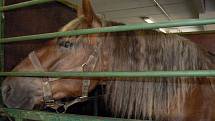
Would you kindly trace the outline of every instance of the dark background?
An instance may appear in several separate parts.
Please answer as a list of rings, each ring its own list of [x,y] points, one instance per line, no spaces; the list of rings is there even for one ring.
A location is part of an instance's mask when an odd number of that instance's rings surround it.
[[[191,40],[196,43],[201,45],[207,49],[212,53],[215,54],[215,33],[210,33],[206,34],[206,33],[204,34],[198,34],[184,35],[185,37]]]
[[[61,27],[76,17],[76,11],[61,4],[56,2],[49,2],[51,3],[47,3],[19,9],[11,11],[6,12],[5,15],[5,37],[10,37],[26,35],[45,33],[50,32],[54,32],[58,31]],[[5,49],[5,68],[6,70],[10,70],[21,61],[25,57],[26,57],[29,52],[47,43],[47,41],[42,40],[40,41],[21,42],[10,44],[6,44]],[[28,0],[5,0],[6,4],[7,5],[8,5],[20,2],[27,1]]]

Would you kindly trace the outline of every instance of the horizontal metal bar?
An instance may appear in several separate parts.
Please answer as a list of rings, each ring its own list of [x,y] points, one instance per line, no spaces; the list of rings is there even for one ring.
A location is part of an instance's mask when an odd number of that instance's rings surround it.
[[[209,34],[215,34],[215,30],[209,30],[207,31],[203,31],[189,32],[182,32],[176,33],[174,34],[185,35],[196,35]]]
[[[86,29],[69,31],[65,32],[58,32],[42,34],[34,35],[22,36],[9,38],[5,38],[1,39],[0,43],[7,43],[14,42],[31,40],[44,39],[48,39],[57,37],[68,36],[81,35],[90,34],[101,33],[112,32],[127,31],[134,30],[149,29],[166,28],[170,27],[185,26],[189,26],[193,25],[194,26],[210,24],[215,24],[215,18],[211,19],[196,19],[180,20],[164,22],[154,23],[144,23],[136,24],[124,25],[108,27],[98,28]]]
[[[9,115],[10,116],[21,119],[37,120],[44,121],[141,121],[139,120],[126,119],[114,118],[103,117],[89,116],[82,115],[68,114],[62,114],[52,113],[36,111],[29,111],[16,109],[2,108],[1,107],[0,111],[5,113]]]
[[[49,2],[55,1],[57,0],[30,0],[32,1],[28,1],[15,4],[6,6],[0,7],[0,11],[7,11],[16,9],[20,8],[27,7],[39,4],[41,4]]]
[[[0,72],[0,76],[8,76],[27,77],[60,77],[83,78],[91,78],[110,77],[215,77],[215,70],[198,70],[192,71],[186,70],[188,71],[153,71],[135,72]]]

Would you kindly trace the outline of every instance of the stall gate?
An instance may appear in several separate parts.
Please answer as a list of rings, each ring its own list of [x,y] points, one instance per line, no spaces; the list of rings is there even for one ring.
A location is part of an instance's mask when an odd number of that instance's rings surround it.
[[[15,76],[48,77],[153,77],[171,77],[176,76],[193,77],[197,76],[202,77],[208,76],[213,77],[215,76],[215,70],[207,70],[191,71],[193,70],[187,71],[158,71],[136,72],[65,72],[23,72],[4,72],[4,43],[8,43],[15,42],[31,40],[45,39],[58,37],[65,36],[70,36],[88,34],[100,33],[109,32],[113,32],[126,31],[144,29],[149,29],[166,28],[170,27],[198,25],[215,24],[215,18],[211,19],[200,19],[180,20],[168,22],[164,22],[149,24],[145,23],[139,24],[126,25],[110,27],[99,28],[89,29],[77,30],[65,32],[58,32],[42,34],[16,37],[8,38],[4,38],[4,12],[19,8],[45,3],[56,1],[60,2],[70,7],[77,7],[74,5],[70,4],[65,0],[34,0],[16,4],[7,6],[4,6],[4,0],[0,0],[0,37],[1,35],[0,44],[0,78],[2,81],[4,76]],[[1,100],[0,114],[5,117],[11,117],[15,119],[15,121],[22,121],[27,119],[39,121],[93,121],[91,120],[100,121],[135,121],[133,120],[111,118],[91,116],[83,116],[71,114],[59,114],[43,112],[35,111],[28,111],[24,110],[16,109],[3,108],[3,104]]]

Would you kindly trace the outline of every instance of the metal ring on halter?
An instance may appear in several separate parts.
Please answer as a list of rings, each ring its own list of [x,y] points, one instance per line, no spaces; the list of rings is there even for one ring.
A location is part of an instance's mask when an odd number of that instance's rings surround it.
[[[85,78],[82,82],[82,96],[80,97],[88,97],[88,91],[90,84],[90,80],[85,80]],[[83,65],[82,63],[82,68],[83,70],[82,71],[84,72],[84,66],[88,65],[85,63]]]
[[[80,97],[76,98],[76,99],[69,102],[67,102],[63,105],[59,107],[56,109],[56,113],[66,113],[67,109],[71,106],[75,104],[80,102],[84,102],[88,100],[88,97]]]

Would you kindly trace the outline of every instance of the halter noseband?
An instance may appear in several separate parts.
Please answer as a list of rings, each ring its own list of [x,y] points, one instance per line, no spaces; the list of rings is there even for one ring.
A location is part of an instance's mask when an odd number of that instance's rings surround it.
[[[57,110],[61,107],[63,107],[63,111],[60,111],[64,113],[65,113],[68,107],[72,106],[72,105],[77,103],[79,102],[83,102],[87,100],[88,96],[88,92],[90,84],[90,80],[83,80],[82,83],[82,96],[78,97],[75,99],[71,101],[65,103],[61,103],[57,101],[53,98],[53,95],[51,87],[50,82],[55,81],[61,78],[52,78],[44,77],[46,78],[42,78],[43,88],[43,99],[46,107],[52,108],[58,112],[60,112]],[[81,65],[82,67],[82,71],[93,71],[98,61],[98,46],[93,53],[93,54],[89,56],[88,60],[83,64]],[[32,51],[28,56],[33,66],[36,70],[36,71],[40,71],[42,72],[49,71],[43,67],[40,61],[34,51]],[[84,68],[89,65],[92,65],[91,68],[87,69]],[[67,71],[69,71],[68,69]]]

